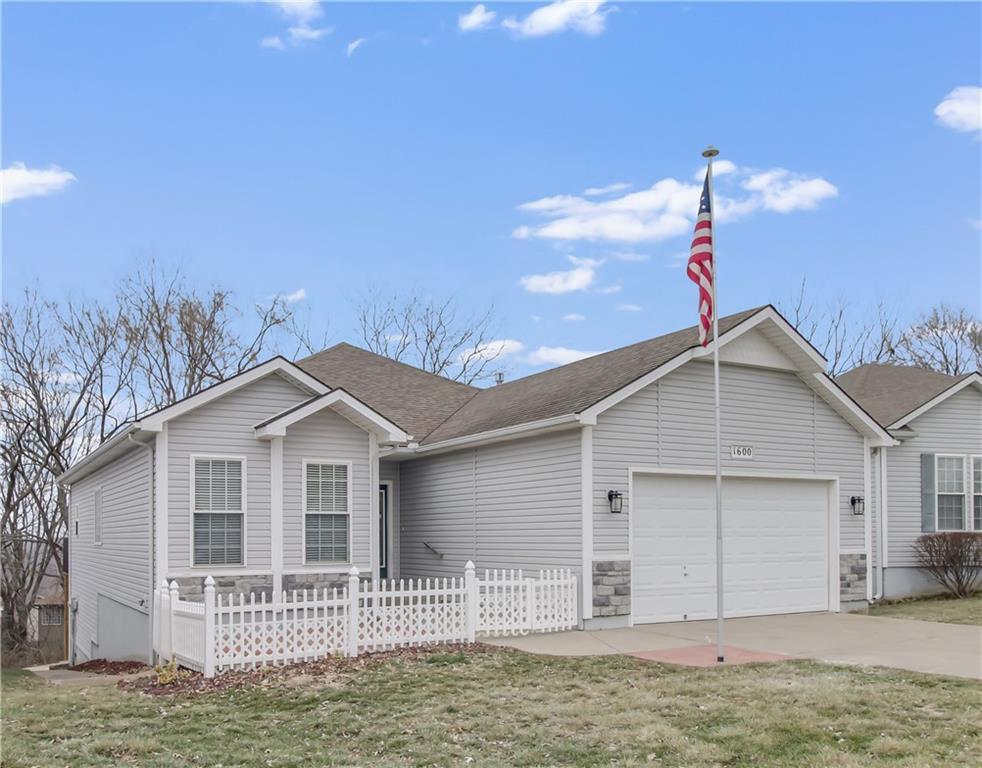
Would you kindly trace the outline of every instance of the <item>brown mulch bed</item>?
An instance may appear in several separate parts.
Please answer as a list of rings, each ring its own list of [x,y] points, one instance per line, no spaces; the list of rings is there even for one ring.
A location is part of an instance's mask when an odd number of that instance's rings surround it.
[[[94,659],[69,667],[73,671],[110,675],[138,673],[149,669],[148,665],[142,662],[136,661],[111,661],[103,659]]]
[[[185,695],[189,696],[245,690],[253,688],[265,688],[286,684],[293,678],[307,677],[315,684],[339,684],[355,673],[394,660],[421,661],[433,663],[452,662],[454,657],[499,652],[501,648],[481,643],[468,644],[449,644],[404,648],[364,654],[354,658],[335,656],[283,665],[259,667],[255,669],[225,671],[208,680],[201,673],[180,668],[177,680],[165,685],[159,684],[154,675],[118,681],[117,687],[123,690],[155,696]]]

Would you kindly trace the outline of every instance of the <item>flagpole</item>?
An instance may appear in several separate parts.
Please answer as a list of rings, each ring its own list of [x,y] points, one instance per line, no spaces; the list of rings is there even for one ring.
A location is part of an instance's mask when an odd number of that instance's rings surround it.
[[[725,659],[724,650],[723,548],[722,517],[721,433],[720,418],[719,351],[718,312],[717,295],[718,273],[717,229],[715,219],[716,208],[713,192],[713,158],[719,154],[719,150],[711,146],[701,153],[708,161],[707,175],[712,221],[712,281],[711,285],[712,305],[714,392],[715,398],[715,474],[716,518],[716,542],[717,648],[717,663],[723,663]]]

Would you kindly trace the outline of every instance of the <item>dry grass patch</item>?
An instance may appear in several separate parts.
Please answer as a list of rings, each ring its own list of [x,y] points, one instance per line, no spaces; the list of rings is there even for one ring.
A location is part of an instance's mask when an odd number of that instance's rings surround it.
[[[872,616],[900,618],[949,623],[982,626],[982,592],[970,597],[960,599],[946,596],[881,603],[870,607],[868,613]]]
[[[12,767],[43,765],[102,766],[297,766],[314,765],[443,766],[466,764],[485,766],[865,766],[982,765],[982,688],[977,683],[880,669],[867,670],[802,662],[709,669],[675,668],[625,657],[571,659],[534,656],[510,650],[485,648],[475,654],[459,650],[399,655],[359,664],[345,674],[318,675],[302,668],[263,677],[262,684],[167,697],[103,688],[64,690],[21,679],[4,690],[3,765]]]

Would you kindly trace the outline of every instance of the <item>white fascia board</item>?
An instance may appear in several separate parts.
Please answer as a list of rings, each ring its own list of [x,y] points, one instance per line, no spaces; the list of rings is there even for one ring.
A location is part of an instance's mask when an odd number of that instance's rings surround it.
[[[481,444],[498,442],[515,438],[550,432],[568,426],[575,426],[588,423],[576,414],[568,414],[560,416],[458,437],[430,444],[419,445],[412,453],[417,454],[428,454]]]
[[[579,416],[583,424],[595,424],[598,415],[690,361],[698,359],[711,359],[714,349],[712,341],[706,348],[698,347],[691,348],[582,411]],[[768,321],[787,335],[814,366],[814,371],[824,371],[827,362],[773,307],[766,307],[720,335],[720,349],[749,331]]]
[[[330,390],[327,386],[284,358],[278,357],[257,365],[253,368],[231,377],[209,388],[145,417],[141,421],[142,427],[150,431],[158,431],[163,423],[184,414],[266,376],[273,373],[279,373],[294,381],[301,386],[317,394],[322,394]]]
[[[889,429],[894,430],[902,427],[945,400],[969,386],[973,385],[982,389],[982,376],[978,373],[974,373],[953,385],[905,416],[889,425]]]
[[[326,408],[342,405],[354,411],[375,427],[375,433],[383,438],[386,442],[405,443],[411,440],[412,436],[374,410],[341,389],[335,389],[312,400],[300,407],[295,407],[274,418],[254,427],[255,435],[258,439],[268,439],[279,436],[285,436],[288,427]]]
[[[829,395],[832,401],[830,405],[841,413],[842,411],[851,416],[859,426],[858,430],[865,437],[870,438],[870,447],[888,447],[900,444],[886,429],[881,426],[853,400],[827,374],[823,372],[814,374],[811,380],[824,392]]]
[[[132,435],[148,431],[141,428],[140,422],[134,422],[125,426],[121,431],[89,453],[56,478],[56,482],[60,485],[68,485],[79,480],[108,463],[117,456],[129,451],[135,444],[127,438]]]

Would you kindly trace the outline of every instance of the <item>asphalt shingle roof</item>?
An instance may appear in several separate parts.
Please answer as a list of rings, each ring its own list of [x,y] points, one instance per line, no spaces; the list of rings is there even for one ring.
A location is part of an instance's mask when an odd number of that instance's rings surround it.
[[[347,344],[340,344],[299,361],[299,366],[332,388],[340,386],[397,424],[425,444],[580,412],[698,344],[697,326],[691,327],[486,389],[480,389],[453,382]],[[759,307],[718,319],[722,334],[765,308]]]
[[[837,377],[836,382],[874,418],[882,425],[889,426],[971,374],[953,376],[918,367],[876,363],[862,365]]]

